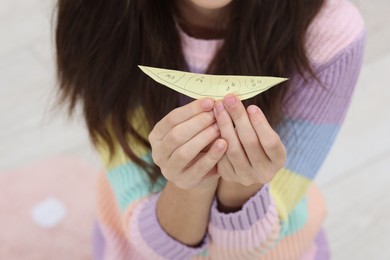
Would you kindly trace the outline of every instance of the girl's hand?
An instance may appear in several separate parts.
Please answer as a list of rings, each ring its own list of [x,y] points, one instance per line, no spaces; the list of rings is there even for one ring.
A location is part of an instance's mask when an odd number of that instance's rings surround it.
[[[286,150],[277,133],[273,130],[262,112],[256,105],[250,105],[246,111],[241,101],[234,94],[229,94],[221,101],[216,101],[214,111],[221,134],[222,138],[227,141],[228,145],[227,152],[219,162],[217,166],[219,175],[225,180],[229,182],[236,182],[247,187],[254,184],[264,184],[270,182],[275,175],[277,171],[283,167],[286,159]]]
[[[185,189],[217,187],[219,177],[216,170],[216,165],[225,152],[227,146],[225,140],[219,140],[213,141],[220,135],[213,111],[214,101],[211,99],[196,100],[182,107],[176,109],[171,112],[155,125],[150,134],[149,139],[152,149],[152,157],[154,161],[160,168],[162,173],[167,180],[173,183],[180,188]],[[213,142],[212,147],[207,152],[203,153],[202,150]]]

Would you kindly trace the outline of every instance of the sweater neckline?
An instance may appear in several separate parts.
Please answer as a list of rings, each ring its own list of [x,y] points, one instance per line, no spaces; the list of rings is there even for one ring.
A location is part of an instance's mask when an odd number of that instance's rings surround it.
[[[176,23],[177,29],[179,33],[181,40],[183,54],[190,68],[194,72],[199,73],[203,73],[207,68],[212,59],[217,51],[222,45],[225,39],[202,39],[191,36],[187,33]]]

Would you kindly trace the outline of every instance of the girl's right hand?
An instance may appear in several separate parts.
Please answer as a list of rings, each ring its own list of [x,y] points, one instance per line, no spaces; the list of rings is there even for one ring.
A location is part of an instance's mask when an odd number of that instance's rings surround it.
[[[149,136],[149,141],[152,148],[152,157],[154,161],[160,168],[163,175],[166,179],[182,189],[205,188],[211,185],[217,187],[219,176],[216,170],[216,164],[221,159],[225,152],[228,144],[222,139],[214,140],[219,137],[220,133],[213,113],[214,101],[209,98],[194,101],[184,106],[175,109],[158,122],[152,130]],[[206,152],[201,151],[213,142],[213,146]]]

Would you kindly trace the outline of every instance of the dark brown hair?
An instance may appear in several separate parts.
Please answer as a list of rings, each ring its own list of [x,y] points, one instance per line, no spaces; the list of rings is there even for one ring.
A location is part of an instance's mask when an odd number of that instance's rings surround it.
[[[128,120],[140,105],[143,108],[149,130],[170,111],[179,105],[179,94],[166,87],[162,87],[141,72],[137,65],[142,65],[182,70],[189,70],[181,50],[181,44],[174,17],[175,8],[173,0],[138,0],[104,1],[80,0],[82,1],[59,0],[57,8],[56,41],[56,53],[58,88],[58,106],[68,104],[68,114],[73,115],[77,103],[81,104],[92,143],[96,145],[100,137],[107,144],[113,156],[115,142],[119,143],[128,157],[148,172],[153,182],[161,174],[156,166],[138,158],[127,142],[127,135],[134,136],[138,143],[150,150],[149,143]],[[274,0],[270,1],[258,0],[232,0],[229,19],[224,35],[224,43],[208,67],[207,74],[258,75],[288,77],[294,73],[308,72],[314,75],[304,48],[306,31],[310,23],[320,9],[324,0]],[[273,127],[280,121],[281,104],[288,82],[244,102],[246,104],[256,104],[261,107]],[[109,118],[112,130],[107,127]]]

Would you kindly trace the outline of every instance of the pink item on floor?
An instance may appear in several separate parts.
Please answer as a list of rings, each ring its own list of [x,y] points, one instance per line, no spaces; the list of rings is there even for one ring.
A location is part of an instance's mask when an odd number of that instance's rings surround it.
[[[0,173],[0,259],[20,260],[25,259],[33,260],[56,259],[91,259],[92,255],[91,237],[95,215],[95,191],[96,179],[98,170],[87,162],[77,158],[67,157],[57,157],[35,162],[24,167],[17,169]]]

